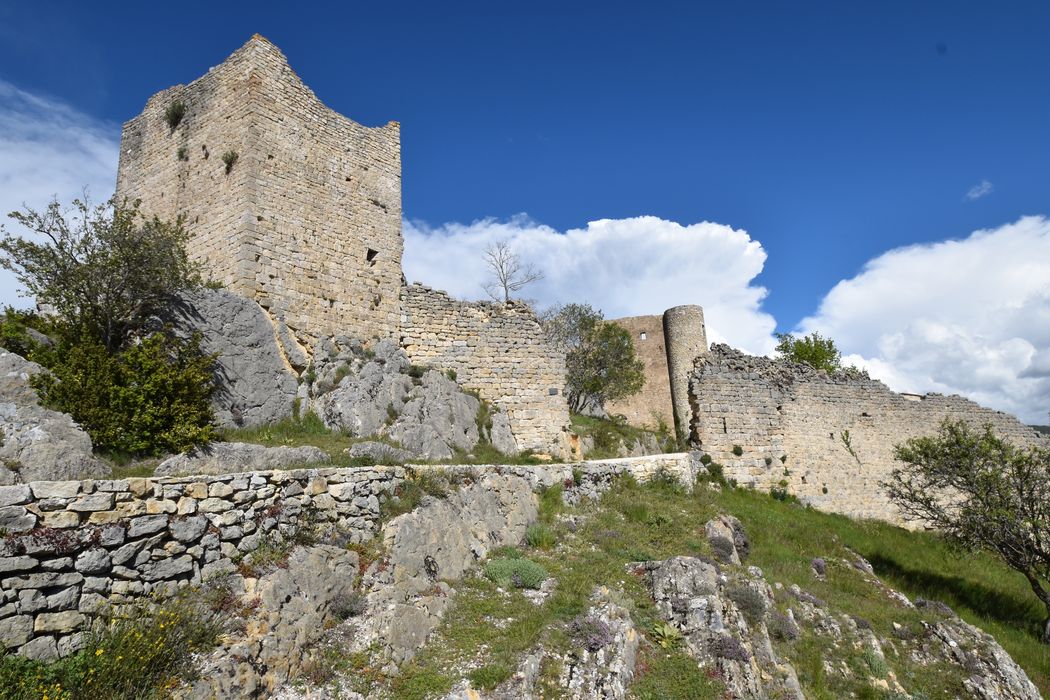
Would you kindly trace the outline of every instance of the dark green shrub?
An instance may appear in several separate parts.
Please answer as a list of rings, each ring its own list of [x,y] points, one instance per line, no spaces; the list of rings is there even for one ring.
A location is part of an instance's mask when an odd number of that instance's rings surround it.
[[[498,585],[505,588],[512,586],[520,588],[538,589],[543,582],[548,576],[546,570],[540,565],[528,559],[522,558],[497,558],[489,561],[484,567],[483,571],[485,576]]]
[[[210,398],[214,388],[212,370],[214,358],[201,352],[198,337],[182,340],[159,331],[117,353],[109,353],[101,343],[86,339],[49,351],[51,375],[37,374],[32,381],[47,406],[70,414],[89,434],[96,448],[139,455],[156,455],[168,452],[180,452],[214,439],[216,435]]]
[[[228,175],[235,164],[239,159],[239,155],[236,151],[228,150],[222,156],[222,160],[225,166],[225,171]]]
[[[742,456],[743,452],[743,448],[739,445],[734,444],[732,447],[732,453],[736,456]]]
[[[52,330],[50,322],[44,317],[32,311],[20,310],[7,306],[0,318],[0,347],[15,353],[27,359],[33,359],[33,355],[41,346],[40,339],[49,342],[41,337],[41,333],[46,334]]]
[[[709,454],[704,453],[700,458],[700,462],[705,466],[711,464],[712,460]]]
[[[164,118],[170,129],[174,130],[181,122],[187,110],[186,104],[180,101],[176,101],[168,105],[165,111]]]

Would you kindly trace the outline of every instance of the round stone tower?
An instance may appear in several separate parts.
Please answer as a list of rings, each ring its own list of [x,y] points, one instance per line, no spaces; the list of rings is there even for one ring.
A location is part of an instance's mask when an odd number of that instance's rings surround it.
[[[689,387],[689,375],[697,356],[708,351],[702,307],[695,305],[684,305],[665,310],[663,317],[663,322],[669,379],[676,432],[680,442],[686,440],[689,434],[690,412],[688,391]]]

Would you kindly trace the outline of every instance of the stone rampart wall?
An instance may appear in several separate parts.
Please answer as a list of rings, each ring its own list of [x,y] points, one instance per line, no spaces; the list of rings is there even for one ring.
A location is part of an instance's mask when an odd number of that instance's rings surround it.
[[[302,524],[338,524],[358,543],[372,537],[379,527],[381,503],[396,493],[397,486],[417,470],[456,470],[460,467],[425,465],[419,466],[272,471],[210,476],[47,482],[0,487],[0,651],[17,652],[32,658],[48,659],[75,651],[90,616],[109,604],[119,604],[156,592],[160,594],[236,570],[236,561],[278,535],[289,535]],[[698,465],[688,453],[579,463],[508,467],[494,466],[473,467],[475,472],[504,473],[526,478],[534,489],[562,482],[578,497],[598,494],[616,474],[630,473],[643,482],[658,473],[670,473],[687,485],[693,483]],[[581,476],[579,485],[574,482],[574,470]]]
[[[548,344],[533,312],[525,305],[513,302],[507,305],[483,302],[470,303],[454,300],[445,293],[416,284],[402,288],[401,343],[412,363],[455,372],[456,381],[507,412],[518,448],[559,455],[565,454],[569,416],[564,390],[565,374],[564,357]]]
[[[307,362],[306,352],[318,338],[344,333],[365,339],[396,336],[401,278],[401,175],[399,126],[395,121],[378,128],[364,127],[327,108],[291,69],[282,53],[258,34],[221,64],[190,84],[172,87],[151,97],[142,114],[124,124],[117,186],[118,196],[141,200],[144,211],[170,220],[181,214],[192,236],[189,252],[204,263],[210,275],[237,293],[260,302],[278,325],[292,364],[302,371]],[[172,129],[165,118],[166,109],[179,102],[187,107],[181,121]],[[228,151],[238,154],[230,168],[222,158]]]
[[[909,438],[935,434],[944,418],[961,419],[980,427],[988,422],[999,436],[1021,445],[1038,444],[1043,438],[1010,415],[985,408],[961,397],[930,394],[923,396],[894,393],[880,382],[849,372],[831,376],[803,365],[745,355],[720,344],[698,359],[691,377],[690,396],[692,411],[691,436],[693,443],[725,467],[726,476],[765,490],[786,481],[788,490],[818,508],[855,517],[871,517],[900,523],[900,517],[879,486],[894,467],[893,447]]]

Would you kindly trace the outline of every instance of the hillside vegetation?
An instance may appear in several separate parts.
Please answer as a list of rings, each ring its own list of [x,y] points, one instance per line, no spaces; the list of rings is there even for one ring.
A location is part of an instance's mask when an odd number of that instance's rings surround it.
[[[970,696],[962,685],[967,673],[943,660],[917,664],[909,650],[922,643],[923,626],[952,616],[942,605],[904,606],[852,563],[864,556],[884,582],[914,600],[924,598],[945,603],[964,619],[991,633],[1024,669],[1044,694],[1050,691],[1050,650],[1037,642],[1041,617],[1023,578],[987,556],[959,559],[934,537],[875,522],[856,522],[742,489],[697,486],[693,493],[665,480],[642,486],[626,477],[598,500],[565,507],[558,487],[542,495],[541,522],[531,528],[522,547],[493,552],[492,560],[530,560],[548,573],[554,584],[537,593],[493,580],[486,567],[458,584],[455,600],[437,636],[394,677],[385,677],[368,653],[342,654],[337,644],[329,648],[325,669],[312,682],[351,688],[369,697],[438,698],[467,684],[485,692],[510,680],[527,654],[543,651],[536,688],[546,697],[559,697],[560,659],[581,644],[577,631],[599,585],[607,587],[617,604],[629,610],[635,628],[646,637],[639,649],[630,695],[636,698],[723,698],[725,690],[717,673],[699,668],[672,633],[669,640],[635,563],[679,556],[717,557],[704,534],[704,522],[723,512],[740,518],[750,538],[750,554],[743,566],[759,566],[770,583],[776,582],[776,607],[781,613],[798,603],[787,591],[793,584],[855,623],[842,642],[833,642],[802,623],[800,636],[772,634],[777,653],[792,662],[806,698],[950,698]],[[874,657],[861,641],[869,628],[884,643],[885,659]],[[813,559],[826,561],[826,575],[815,575]],[[727,573],[737,569],[722,562]]]

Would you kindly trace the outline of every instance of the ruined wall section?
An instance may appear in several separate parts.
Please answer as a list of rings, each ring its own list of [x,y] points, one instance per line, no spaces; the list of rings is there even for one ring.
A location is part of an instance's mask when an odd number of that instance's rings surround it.
[[[886,480],[895,465],[893,447],[909,438],[935,434],[944,418],[961,419],[979,427],[989,423],[998,436],[1020,445],[1042,444],[1043,437],[1008,414],[984,408],[962,397],[933,394],[922,396],[894,393],[883,384],[858,373],[845,372],[829,375],[804,365],[744,355],[721,344],[699,359],[691,379],[692,441],[724,467],[726,476],[764,490],[785,482],[788,490],[818,508],[855,517],[871,517],[900,523],[899,513],[885,497],[878,482]]]
[[[189,85],[173,87],[151,98],[142,114],[124,125],[118,181],[118,196],[141,199],[145,211],[168,219],[182,213],[192,236],[190,253],[205,262],[209,274],[237,293],[257,301],[273,318],[293,366],[304,368],[306,351],[319,338],[342,332],[366,339],[397,336],[401,279],[401,173],[399,125],[395,122],[376,129],[362,126],[325,107],[290,68],[278,48],[257,35],[222,64]],[[165,109],[178,100],[187,105],[185,117],[173,130],[165,119]],[[228,171],[222,154],[236,151],[238,159]]]
[[[456,381],[507,413],[518,448],[559,455],[565,453],[569,413],[564,393],[565,373],[564,357],[547,343],[535,315],[526,305],[513,302],[507,305],[484,302],[471,303],[454,300],[445,293],[416,284],[402,288],[401,343],[412,363],[455,372]]]
[[[622,318],[614,321],[628,330],[632,337],[637,355],[644,365],[645,384],[639,393],[621,400],[608,402],[605,407],[609,414],[623,414],[631,425],[657,428],[661,423],[671,429],[674,422],[662,316],[653,315]]]

